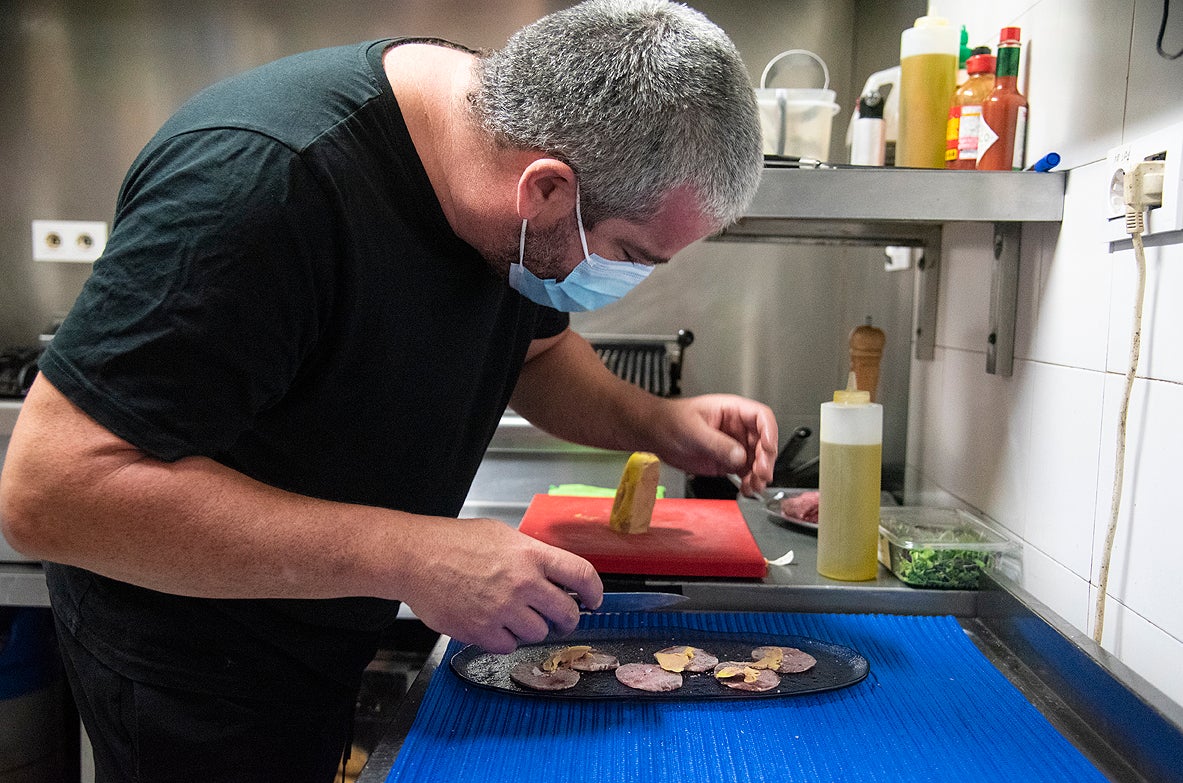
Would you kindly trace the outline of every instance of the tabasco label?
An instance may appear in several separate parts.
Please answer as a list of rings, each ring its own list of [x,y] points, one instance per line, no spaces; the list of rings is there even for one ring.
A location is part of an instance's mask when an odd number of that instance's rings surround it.
[[[979,159],[998,141],[1000,137],[979,114],[979,127],[977,143],[977,156]]]

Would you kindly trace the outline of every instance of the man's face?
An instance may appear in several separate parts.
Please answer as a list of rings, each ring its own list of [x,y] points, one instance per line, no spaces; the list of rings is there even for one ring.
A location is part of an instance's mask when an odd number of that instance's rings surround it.
[[[611,217],[586,230],[588,251],[609,260],[652,265],[667,263],[675,254],[694,242],[712,234],[718,227],[701,213],[695,199],[687,189],[677,189],[668,195],[658,212],[650,221],[637,222]],[[570,216],[549,226],[529,224],[523,264],[536,276],[543,279],[563,279],[585,258],[579,237],[577,220],[573,208]],[[518,233],[514,234],[513,247],[498,256],[496,264],[504,274],[510,264],[518,260]]]

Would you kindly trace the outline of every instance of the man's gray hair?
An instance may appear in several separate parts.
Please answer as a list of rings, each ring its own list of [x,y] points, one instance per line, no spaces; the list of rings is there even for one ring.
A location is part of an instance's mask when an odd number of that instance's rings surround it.
[[[481,57],[477,69],[478,85],[470,99],[478,122],[503,146],[541,151],[571,165],[580,180],[583,216],[589,226],[608,217],[645,221],[655,215],[663,196],[675,187],[690,185],[705,213],[725,226],[740,216],[754,195],[762,166],[761,134],[753,90],[739,53],[725,33],[696,10],[665,0],[591,0],[549,15],[513,34],[504,48]]]

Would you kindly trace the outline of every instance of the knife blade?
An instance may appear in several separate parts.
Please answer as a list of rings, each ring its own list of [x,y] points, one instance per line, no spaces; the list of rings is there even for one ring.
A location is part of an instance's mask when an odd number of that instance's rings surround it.
[[[591,610],[581,606],[581,613],[610,613],[656,611],[681,604],[688,600],[686,596],[674,593],[645,591],[641,592],[604,592],[602,603],[597,609]]]

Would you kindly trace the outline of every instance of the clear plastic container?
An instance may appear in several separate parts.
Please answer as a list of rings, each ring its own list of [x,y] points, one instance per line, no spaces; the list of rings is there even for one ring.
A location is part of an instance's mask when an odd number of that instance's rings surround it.
[[[880,559],[902,582],[917,587],[951,589],[978,589],[981,574],[995,567],[999,557],[1014,550],[1015,544],[1001,534],[987,527],[975,516],[962,510],[950,508],[902,506],[880,508]]]
[[[789,156],[825,161],[829,160],[829,153],[833,117],[839,110],[834,90],[829,89],[829,73],[825,62],[816,54],[807,50],[794,49],[780,53],[768,63],[762,74],[759,88],[755,90],[761,121],[763,137],[763,151],[766,155]],[[767,84],[782,61],[794,56],[811,58],[820,69],[823,79],[822,88],[768,88]]]

